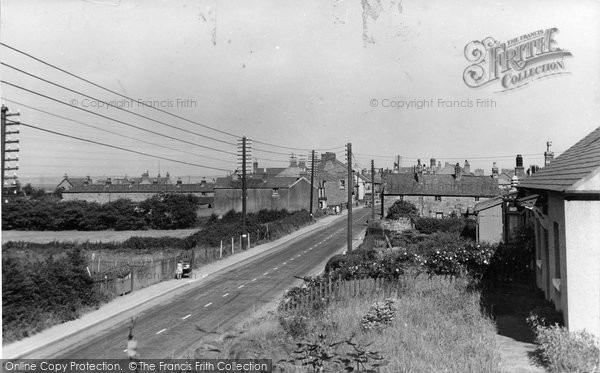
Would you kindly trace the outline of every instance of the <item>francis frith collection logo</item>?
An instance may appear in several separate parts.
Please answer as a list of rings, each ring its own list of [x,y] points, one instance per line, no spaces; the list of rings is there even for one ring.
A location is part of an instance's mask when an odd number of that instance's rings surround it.
[[[572,55],[569,51],[559,48],[554,38],[558,31],[557,27],[543,30],[538,30],[501,43],[490,36],[480,41],[473,41],[466,45],[464,52],[466,59],[472,64],[467,67],[463,74],[463,79],[466,85],[472,88],[481,87],[490,83],[499,82],[502,92],[524,86],[538,79],[567,73],[564,58]]]

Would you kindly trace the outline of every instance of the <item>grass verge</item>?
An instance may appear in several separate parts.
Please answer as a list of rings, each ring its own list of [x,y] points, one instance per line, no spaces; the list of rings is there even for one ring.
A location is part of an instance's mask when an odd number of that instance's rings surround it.
[[[407,283],[395,298],[396,313],[391,323],[385,328],[366,329],[361,326],[361,320],[369,311],[374,303],[383,301],[385,296],[378,294],[339,299],[320,311],[298,311],[292,315],[273,312],[251,320],[244,325],[244,333],[236,338],[227,338],[218,348],[217,357],[271,358],[274,363],[279,362],[275,371],[312,372],[320,363],[325,371],[342,371],[347,366],[361,366],[357,356],[361,356],[363,369],[374,368],[379,364],[386,364],[373,371],[388,372],[496,372],[500,361],[495,338],[495,327],[493,321],[480,313],[479,293],[468,290],[467,281],[463,279],[451,280],[436,276],[430,279],[424,276],[413,278],[407,276]],[[322,361],[315,363],[316,354],[311,355],[308,350],[321,351]],[[206,349],[199,349],[196,357],[206,357]]]

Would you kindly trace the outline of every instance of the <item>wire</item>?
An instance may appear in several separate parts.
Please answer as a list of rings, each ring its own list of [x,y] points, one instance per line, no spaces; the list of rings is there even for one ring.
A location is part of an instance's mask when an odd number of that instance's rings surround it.
[[[122,121],[76,106],[71,104],[51,97],[40,93],[11,83],[3,80],[0,80],[3,83],[11,86],[45,98],[80,110],[124,125],[167,138],[189,144],[195,146],[233,155],[237,155],[235,153],[222,150],[194,143],[157,132],[147,129]]]
[[[0,45],[30,58],[34,60],[59,71],[108,92],[131,101],[135,101],[146,107],[153,109],[176,118],[228,136],[239,138],[239,136],[232,133],[215,128],[181,116],[160,108],[155,107],[144,102],[139,101],[96,83],[43,60],[12,46],[0,42]],[[289,147],[263,142],[255,139],[254,142],[264,145],[285,149],[303,151],[317,150],[320,151],[333,150],[343,148],[342,146],[332,148],[314,149]],[[45,81],[51,84],[57,85],[57,84],[50,82],[19,69],[3,63],[6,66],[38,79]],[[85,96],[90,97],[78,92],[74,92]],[[198,135],[204,137],[208,136]],[[270,151],[262,150],[266,152]],[[64,87],[60,86],[63,88],[68,89]]]
[[[436,159],[448,159],[452,160],[463,159],[469,160],[486,159],[509,158],[515,157],[515,155],[503,155],[501,156],[483,156],[471,157],[467,156],[459,157],[436,157]],[[359,153],[355,153],[357,156],[374,157],[390,159],[396,159],[396,156],[390,156],[367,154]],[[425,159],[422,157],[408,157],[400,155],[401,159],[411,159],[409,160]],[[522,154],[522,156],[543,156],[543,153],[532,153],[530,154]],[[562,153],[558,151],[557,153]]]
[[[134,150],[124,148],[96,141],[75,136],[47,129],[22,122],[20,122],[20,125],[41,131],[65,137],[94,144],[108,147],[136,154],[150,157],[169,161],[177,163],[189,165],[198,167],[222,171],[229,172],[230,170],[198,164],[164,157],[151,154]]]
[[[96,102],[102,103],[106,105],[137,116],[166,126],[172,128],[188,133],[192,134],[218,142],[220,142],[228,145],[235,146],[236,144],[225,141],[208,136],[192,131],[188,130],[160,121],[156,119],[145,116],[123,108],[89,95],[83,93],[54,82],[48,80],[27,72],[21,69],[14,67],[3,62],[0,62],[1,65],[8,67],[21,73],[42,81],[49,84],[59,87],[68,91],[88,98]],[[141,101],[135,101],[139,103]]]
[[[1,45],[14,51],[37,61],[47,66],[51,67],[68,75],[76,78],[94,86],[123,98],[130,100],[137,101],[132,98],[100,85],[82,77],[61,68],[16,48],[0,42],[0,46]],[[221,130],[203,124],[180,116],[160,108],[155,107],[142,102],[142,105],[159,111],[185,121],[211,130],[227,135],[237,138],[240,136]]]
[[[100,127],[85,123],[66,117],[56,114],[34,107],[3,97],[3,100],[34,110],[65,120],[69,121],[85,126],[116,135],[120,137],[130,139],[151,145],[196,156],[214,160],[223,161],[223,159],[221,158],[212,157],[182,150],[151,142],[139,139],[119,133],[105,129]]]

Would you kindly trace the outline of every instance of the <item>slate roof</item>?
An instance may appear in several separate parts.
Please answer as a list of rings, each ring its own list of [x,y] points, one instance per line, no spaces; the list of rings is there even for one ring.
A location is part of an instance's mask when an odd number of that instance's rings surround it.
[[[284,189],[290,187],[299,180],[303,179],[307,180],[303,178],[291,177],[280,177],[264,178],[257,177],[253,178],[248,178],[246,182],[246,187],[249,189],[265,189],[280,188]],[[214,189],[242,189],[242,179],[233,179],[230,177],[223,177],[221,178],[217,178],[217,183]]]
[[[478,203],[473,207],[473,212],[477,212],[485,210],[498,205],[502,203],[503,201],[503,196],[498,196]]]
[[[421,175],[418,182],[414,174],[389,174],[384,176],[383,180],[384,194],[389,195],[458,196],[483,197],[494,197],[500,195],[500,191],[496,180],[489,176],[475,176],[467,175],[463,176],[457,181],[453,175],[441,175],[437,174],[429,175]]]
[[[578,181],[584,178],[600,168],[600,126],[556,158],[548,165],[526,179],[517,186],[523,188],[547,190],[561,192],[565,192]]]
[[[81,185],[75,186],[63,192],[63,194],[67,193],[158,193],[162,192],[169,193],[190,193],[211,192],[214,190],[215,184],[211,183],[205,183],[203,184],[112,184],[108,185],[99,184]]]

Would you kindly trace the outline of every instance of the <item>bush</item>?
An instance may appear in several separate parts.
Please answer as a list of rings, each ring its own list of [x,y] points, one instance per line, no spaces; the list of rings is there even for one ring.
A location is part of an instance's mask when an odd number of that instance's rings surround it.
[[[2,261],[2,308],[4,342],[8,342],[29,336],[51,325],[75,319],[83,308],[90,307],[95,307],[103,300],[95,290],[94,284],[86,269],[85,259],[80,249],[73,249],[57,258],[50,255],[46,260],[34,264],[14,258],[3,256]]]
[[[461,218],[443,218],[443,219],[428,217],[420,217],[414,220],[415,229],[424,234],[431,234],[437,232],[448,232],[460,234],[463,230],[466,224],[465,219]]]
[[[392,298],[389,298],[382,302],[375,302],[364,316],[363,315],[360,322],[362,330],[381,330],[390,325],[396,317],[397,312],[397,308],[395,305],[396,300]]]
[[[593,336],[585,331],[569,332],[566,328],[555,325],[547,327],[539,324],[535,317],[527,319],[534,324],[535,340],[538,346],[537,351],[538,355],[551,372],[590,372],[600,370],[600,350],[597,346],[597,342]]]
[[[54,199],[43,199],[39,200],[22,198],[18,198],[7,203],[2,212],[2,227],[6,230],[16,229],[23,230],[104,230],[108,229],[123,230],[170,229],[189,228],[195,226],[197,222],[196,213],[199,203],[199,198],[191,195],[171,194],[159,194],[147,200],[137,203],[125,199],[121,199],[103,204],[81,201],[62,201]]]
[[[410,202],[401,200],[399,200],[394,202],[392,206],[389,207],[386,219],[392,219],[396,220],[402,218],[407,218],[412,221],[418,216],[419,212],[416,206]]]

